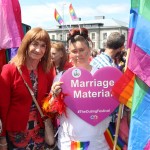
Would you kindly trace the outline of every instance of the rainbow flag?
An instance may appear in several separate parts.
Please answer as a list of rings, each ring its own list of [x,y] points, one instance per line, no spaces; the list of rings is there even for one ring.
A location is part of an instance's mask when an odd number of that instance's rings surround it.
[[[135,75],[130,69],[128,63],[129,65],[129,62],[125,62],[127,63],[127,68],[123,75],[122,76],[115,85],[112,90],[113,95],[122,103],[124,104],[131,109],[132,105],[132,99],[134,84]],[[127,46],[128,50],[132,51],[133,38],[137,22],[138,14],[138,12],[139,0],[136,2],[138,3],[134,3],[134,0],[131,0],[131,4],[130,17],[129,28],[128,33]],[[130,60],[131,58],[131,53],[128,60],[131,62]],[[133,58],[132,59],[133,61]]]
[[[127,107],[131,108],[132,106],[132,99],[134,83],[135,75],[131,70],[131,68],[129,68],[129,62],[125,62],[127,63],[127,68],[123,75],[122,76],[115,85],[112,90],[113,95],[122,103],[126,105]],[[129,28],[128,33],[128,37],[127,46],[129,51],[131,52],[128,60],[131,62],[130,60],[131,58],[131,54],[133,49],[132,45],[133,43],[132,39],[133,40],[135,30],[137,23],[138,14],[139,0],[137,0],[137,2],[136,4],[134,0],[131,0],[131,4],[130,17]],[[133,62],[133,57],[132,60]]]
[[[111,150],[112,149],[113,149],[114,144],[114,140],[115,136],[114,137],[115,133],[115,129],[114,131],[115,127],[116,126],[112,123],[110,123],[109,127],[107,129],[104,133],[105,138]],[[116,150],[122,150],[125,144],[125,143],[120,137],[119,135],[118,138],[118,142],[117,140]]]
[[[69,7],[69,12],[72,19],[72,20],[76,20],[77,18],[76,14],[72,5],[71,3]]]
[[[142,80],[149,86],[150,86],[150,63],[150,44],[149,40],[150,30],[150,1],[148,0],[131,0],[131,18],[129,30],[129,37],[131,50],[129,59],[128,64],[128,68]]]
[[[112,94],[122,103],[131,109],[132,105],[132,97],[134,85],[135,74],[127,68],[125,72],[121,77],[116,83],[112,90]]]
[[[88,147],[90,143],[89,141],[87,142],[73,141],[71,143],[71,150],[88,150]]]
[[[150,44],[149,38],[150,32],[150,1],[148,0],[131,0],[130,21],[129,31],[128,38],[128,46],[131,50],[128,63],[128,68],[131,72],[131,73],[135,74],[134,81],[133,91],[132,96],[132,102],[131,119],[129,135],[128,148],[130,150],[150,150],[150,96]],[[113,92],[119,97],[115,91],[113,91]],[[117,89],[115,86],[117,86],[115,84],[114,88]],[[122,81],[122,84],[124,84],[124,81]]]
[[[64,22],[62,18],[56,9],[54,11],[54,17],[56,21],[60,24],[63,24]]]
[[[135,79],[134,87],[134,91],[132,105],[131,116],[130,129],[129,134],[128,149],[131,150],[150,150],[150,112],[150,89],[142,80],[137,77]]]

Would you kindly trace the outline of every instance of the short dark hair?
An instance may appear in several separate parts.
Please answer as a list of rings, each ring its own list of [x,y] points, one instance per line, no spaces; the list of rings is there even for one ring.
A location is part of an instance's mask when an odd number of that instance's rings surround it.
[[[112,49],[117,49],[123,46],[125,41],[125,36],[124,35],[119,33],[120,32],[112,32],[108,37],[106,44],[106,47]]]

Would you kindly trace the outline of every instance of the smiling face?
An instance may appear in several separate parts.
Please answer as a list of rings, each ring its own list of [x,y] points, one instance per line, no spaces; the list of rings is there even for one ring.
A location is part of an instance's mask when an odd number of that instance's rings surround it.
[[[89,63],[90,51],[90,49],[84,41],[77,41],[69,44],[69,48],[70,58],[72,62],[76,67],[81,67],[79,66],[85,64]]]
[[[29,59],[35,60],[39,61],[44,55],[46,50],[46,43],[43,41],[38,40],[31,42],[31,44],[29,46],[28,51],[28,55]]]

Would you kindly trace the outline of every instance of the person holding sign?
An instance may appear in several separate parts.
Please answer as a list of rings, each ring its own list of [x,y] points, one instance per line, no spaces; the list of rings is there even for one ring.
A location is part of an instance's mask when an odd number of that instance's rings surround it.
[[[111,121],[111,117],[109,115],[99,123],[98,124],[94,126],[88,123],[82,119],[77,115],[68,107],[66,107],[66,114],[64,113],[59,117],[60,121],[60,126],[58,130],[58,146],[60,150],[75,150],[79,148],[83,150],[109,150],[109,147],[105,139],[104,134],[104,133],[108,126],[110,121]],[[74,66],[72,67],[77,68],[82,68],[87,71],[93,75],[98,69],[94,67],[93,67],[89,64],[89,60],[91,51],[90,44],[93,44],[88,36],[88,30],[85,28],[75,28],[70,31],[68,39],[68,48],[70,56],[70,58]],[[51,92],[53,96],[49,100],[47,108],[43,107],[45,111],[50,112],[50,110],[54,104],[55,102],[56,97],[58,97],[61,92],[61,89],[64,83],[63,82],[59,82],[61,78],[63,73],[61,71],[56,77],[52,86]],[[85,100],[85,104],[86,106],[86,102]],[[65,74],[68,70],[64,73]],[[95,105],[97,105],[96,102]]]

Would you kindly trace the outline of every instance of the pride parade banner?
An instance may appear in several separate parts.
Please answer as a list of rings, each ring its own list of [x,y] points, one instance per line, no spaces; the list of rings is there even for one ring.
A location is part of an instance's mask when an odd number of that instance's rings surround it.
[[[122,73],[121,71],[116,68],[112,67],[104,67],[104,68],[97,70],[95,74],[93,76],[91,73],[84,69],[80,68],[71,68],[66,71],[61,78],[61,82],[63,82],[62,88],[62,92],[67,94],[69,95],[65,97],[65,102],[67,106],[68,107],[77,115],[82,119],[88,123],[94,126],[101,122],[113,112],[119,104],[119,103],[116,99],[111,93],[112,88],[117,80],[121,77]]]

